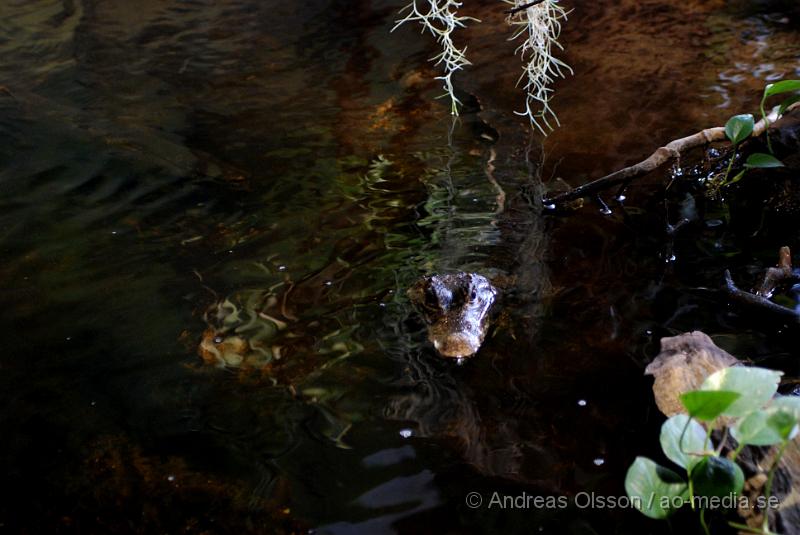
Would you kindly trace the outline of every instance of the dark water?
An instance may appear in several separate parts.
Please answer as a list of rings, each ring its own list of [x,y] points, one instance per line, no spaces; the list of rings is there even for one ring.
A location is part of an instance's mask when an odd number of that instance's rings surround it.
[[[515,115],[517,66],[496,1],[466,7],[486,22],[467,31],[474,66],[458,79],[470,105],[454,124],[426,61],[436,50],[411,27],[388,33],[402,1],[254,2],[0,1],[0,305],[5,344],[0,363],[0,455],[4,499],[0,504],[0,529],[11,532],[264,533],[314,530],[324,533],[444,532],[667,533],[669,528],[622,509],[469,509],[467,492],[570,496],[583,492],[620,497],[626,468],[637,454],[656,454],[659,416],[642,371],[663,336],[700,328],[733,353],[798,376],[794,334],[735,314],[716,290],[725,266],[751,277],[773,262],[779,245],[796,246],[797,233],[750,213],[721,224],[726,205],[697,199],[701,220],[671,241],[663,234],[676,209],[665,209],[661,174],[633,191],[626,208],[606,217],[590,205],[569,218],[542,214],[535,198],[562,178],[572,185],[637,160],[663,141],[723,122],[731,114],[755,109],[763,81],[800,76],[800,19],[793,3],[626,1],[576,5],[562,40],[576,75],[559,84],[555,106],[564,125],[542,144]],[[507,281],[507,313],[479,357],[458,367],[435,357],[403,293],[424,272],[471,268]]]

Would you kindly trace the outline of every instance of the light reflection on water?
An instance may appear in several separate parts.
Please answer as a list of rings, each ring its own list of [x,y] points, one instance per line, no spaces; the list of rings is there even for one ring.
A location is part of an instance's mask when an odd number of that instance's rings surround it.
[[[114,529],[139,521],[144,531],[302,529],[317,526],[331,532],[491,529],[498,522],[513,524],[523,517],[478,516],[462,509],[463,493],[500,486],[561,494],[594,488],[616,493],[629,456],[647,447],[633,436],[650,422],[639,362],[657,337],[643,334],[646,328],[691,328],[700,317],[722,332],[724,328],[703,314],[673,321],[673,311],[698,309],[684,289],[663,291],[649,241],[639,245],[611,219],[545,222],[535,204],[541,151],[510,112],[516,93],[493,42],[475,46],[475,67],[462,83],[484,103],[482,114],[466,113],[455,125],[437,100],[426,62],[431,50],[411,30],[387,33],[400,4],[380,1],[248,2],[63,2],[43,1],[4,4],[0,48],[0,246],[0,302],[8,331],[0,381],[2,449],[4,484],[18,499],[0,505],[0,523],[37,531],[101,525]],[[566,41],[579,75],[558,89],[564,127],[545,144],[545,179],[562,159],[559,172],[581,177],[628,159],[634,144],[624,140],[651,129],[659,135],[709,115],[708,103],[737,111],[745,98],[732,89],[796,70],[797,37],[778,16],[734,18],[748,36],[744,46],[730,47],[736,36],[721,30],[732,14],[720,13],[687,49],[695,56],[727,46],[731,54],[700,69],[679,58],[674,67],[704,74],[695,101],[683,85],[659,87],[652,101],[622,119],[605,117],[639,91],[620,51],[643,32],[642,19],[609,12],[586,27],[598,6],[579,9]],[[434,357],[403,293],[422,272],[473,269],[507,281],[507,316],[479,359],[457,366]],[[591,523],[637,532],[638,517],[569,513],[574,530]],[[604,104],[587,100],[582,74],[606,82]],[[538,511],[525,518],[557,531],[566,517]],[[667,44],[681,40],[675,33],[673,15],[660,22]],[[608,124],[617,129],[598,147],[593,129]],[[684,109],[676,116],[662,105],[675,97]],[[647,2],[643,9],[659,13],[661,2]],[[653,294],[667,304],[647,305]],[[706,23],[693,18],[690,33]]]

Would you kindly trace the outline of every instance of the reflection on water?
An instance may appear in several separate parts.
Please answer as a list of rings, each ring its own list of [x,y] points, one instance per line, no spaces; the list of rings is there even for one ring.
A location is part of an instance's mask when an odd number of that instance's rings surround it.
[[[555,104],[565,125],[541,147],[509,111],[521,97],[513,88],[517,65],[494,22],[503,16],[492,2],[471,6],[487,23],[470,29],[476,66],[461,77],[471,105],[456,123],[447,114],[426,61],[433,50],[409,28],[387,33],[402,1],[253,2],[39,1],[4,3],[0,29],[0,246],[0,304],[7,329],[0,378],[3,486],[12,499],[0,505],[0,527],[30,531],[245,532],[318,530],[331,533],[522,530],[534,525],[544,532],[642,532],[642,518],[625,511],[473,511],[463,507],[465,492],[618,493],[631,456],[647,452],[657,424],[641,369],[663,334],[695,327],[730,337],[727,347],[781,356],[787,349],[758,332],[743,333],[692,285],[710,284],[721,263],[715,252],[676,242],[677,262],[664,266],[658,210],[635,210],[608,219],[590,211],[570,220],[544,220],[535,201],[543,189],[538,176],[578,181],[634,159],[666,138],[715,123],[755,102],[762,80],[797,73],[796,13],[775,4],[766,16],[708,2],[603,2],[575,8],[564,38],[576,77],[562,83]],[[422,273],[465,269],[492,276],[504,289],[503,314],[480,356],[459,367],[434,356],[404,291]],[[729,250],[742,245],[727,228],[708,229]]]

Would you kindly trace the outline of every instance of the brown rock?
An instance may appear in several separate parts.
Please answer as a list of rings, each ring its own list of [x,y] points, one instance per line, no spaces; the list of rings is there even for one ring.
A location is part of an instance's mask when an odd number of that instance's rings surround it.
[[[653,387],[656,403],[660,411],[669,417],[685,411],[678,397],[685,392],[698,389],[706,377],[723,368],[739,364],[739,360],[715,345],[707,335],[699,331],[661,338],[661,351],[645,370],[645,374],[655,376],[655,382]]]

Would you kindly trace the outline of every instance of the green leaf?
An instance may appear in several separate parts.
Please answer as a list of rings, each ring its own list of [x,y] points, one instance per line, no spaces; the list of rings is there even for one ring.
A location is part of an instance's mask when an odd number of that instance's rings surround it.
[[[695,496],[717,497],[721,498],[733,494],[738,494],[742,491],[744,483],[744,475],[740,467],[735,463],[726,458],[714,456],[708,456],[695,466],[691,473],[691,477]]]
[[[782,441],[794,439],[798,432],[798,420],[790,411],[778,410],[776,411],[768,409],[766,410],[771,413],[767,424],[782,438]]]
[[[722,415],[738,417],[761,408],[775,395],[782,372],[762,368],[750,367],[730,367],[718,371],[706,378],[701,386],[701,390],[708,391],[730,391],[738,393],[741,397],[723,411]]]
[[[797,95],[790,97],[785,100],[780,104],[778,112],[779,115],[783,115],[786,111],[786,109],[796,102],[800,102],[800,95]]]
[[[770,403],[768,408],[773,408],[783,410],[790,412],[800,423],[800,396],[782,396],[780,395],[773,398]]]
[[[691,417],[704,421],[711,421],[719,416],[735,402],[740,398],[740,394],[734,391],[714,390],[698,390],[686,392],[679,397],[681,401]]]
[[[725,130],[726,136],[735,146],[752,134],[754,126],[754,119],[752,114],[743,114],[731,117],[725,125]]]
[[[672,506],[677,502],[687,501],[688,496],[688,485],[673,471],[659,465],[650,459],[638,456],[627,472],[625,483],[625,488],[628,495],[637,509],[647,516],[654,519],[664,519],[677,509]]]
[[[750,168],[769,168],[784,167],[783,163],[772,155],[763,153],[753,153],[748,158],[745,164],[745,167]]]
[[[741,444],[760,446],[769,446],[779,444],[791,437],[797,425],[797,420],[792,412],[778,408],[769,408],[750,413],[739,421],[731,430],[732,436]]]
[[[784,80],[776,83],[769,84],[765,87],[764,94],[764,99],[777,94],[800,90],[800,80]]]
[[[794,439],[800,432],[800,396],[776,396],[767,408],[768,411],[777,411],[790,414],[794,421],[794,424],[786,436],[787,439]],[[771,423],[776,426],[779,425],[779,421],[775,420]],[[788,426],[788,420],[785,425]]]
[[[683,414],[677,414],[665,421],[661,428],[660,442],[666,457],[678,465],[690,471],[695,465],[703,459],[703,455],[690,455],[694,453],[702,453],[713,448],[712,442],[707,439],[706,431],[698,422]],[[688,428],[683,432],[689,420]],[[679,445],[682,433],[683,439]]]

